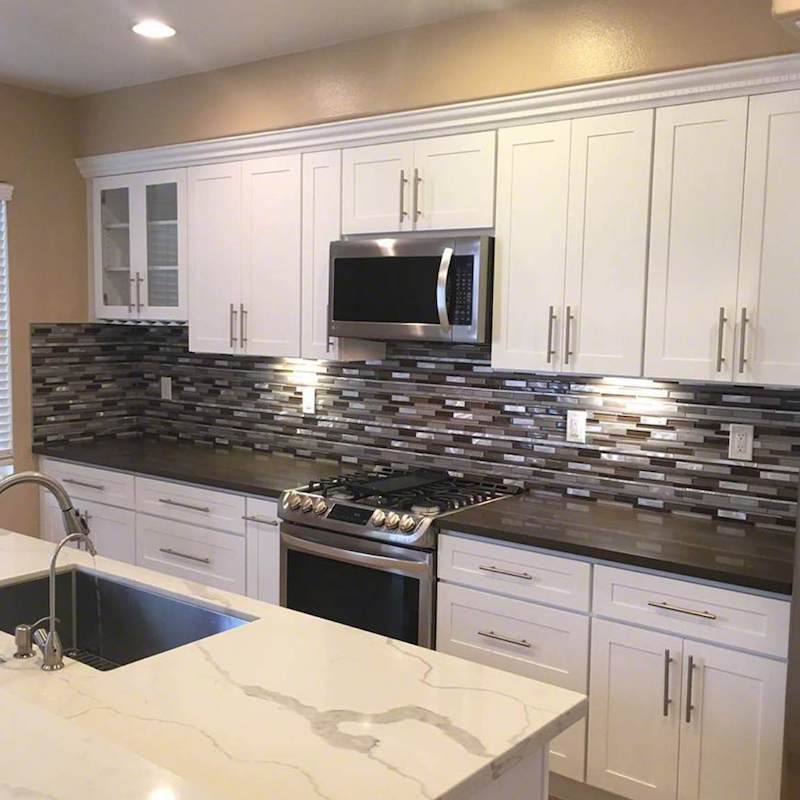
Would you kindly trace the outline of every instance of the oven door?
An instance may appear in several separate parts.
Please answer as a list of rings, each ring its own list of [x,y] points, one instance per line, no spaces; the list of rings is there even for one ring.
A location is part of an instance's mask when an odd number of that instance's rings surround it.
[[[281,529],[280,601],[282,606],[428,648],[433,645],[433,619],[435,575],[434,554],[283,522]]]
[[[396,238],[339,241],[331,243],[329,293],[329,336],[388,340],[401,339],[460,341],[484,341],[487,328],[487,272],[489,257],[489,237],[458,237]]]

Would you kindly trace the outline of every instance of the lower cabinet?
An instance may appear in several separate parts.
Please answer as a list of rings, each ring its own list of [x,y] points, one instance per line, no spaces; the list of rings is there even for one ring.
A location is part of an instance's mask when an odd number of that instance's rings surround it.
[[[247,591],[248,595],[269,603],[278,604],[280,586],[279,573],[280,535],[276,501],[247,497],[245,514],[247,549]]]
[[[587,783],[634,800],[779,800],[780,787],[786,666],[784,662],[595,618],[592,625],[592,642]]]
[[[89,527],[91,539],[94,543],[99,555],[133,564],[136,557],[136,515],[133,511],[84,500],[75,500],[75,506],[79,513],[83,515]],[[49,541],[58,542],[66,535],[63,525],[61,512],[55,500],[49,496],[44,498],[41,505],[42,517],[42,536]]]
[[[582,614],[538,605],[477,590],[440,582],[437,589],[437,650],[520,674],[561,687],[585,693],[587,689],[589,626],[589,618]],[[553,740],[550,752],[550,770],[573,780],[583,781],[585,766],[586,723],[584,719]]]

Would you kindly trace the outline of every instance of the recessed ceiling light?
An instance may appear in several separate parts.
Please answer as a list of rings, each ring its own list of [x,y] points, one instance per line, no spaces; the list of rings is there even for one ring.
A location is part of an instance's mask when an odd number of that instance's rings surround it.
[[[148,19],[140,22],[133,26],[132,30],[137,34],[147,38],[160,39],[172,37],[176,34],[176,30],[170,26],[160,21],[152,19]]]

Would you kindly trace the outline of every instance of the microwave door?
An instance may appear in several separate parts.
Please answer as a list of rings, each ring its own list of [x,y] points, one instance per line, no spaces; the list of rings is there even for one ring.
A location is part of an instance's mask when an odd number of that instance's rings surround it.
[[[329,335],[373,339],[408,339],[449,341],[453,336],[447,308],[447,285],[454,244],[453,240],[435,241],[371,240],[336,242],[331,248],[329,325]]]

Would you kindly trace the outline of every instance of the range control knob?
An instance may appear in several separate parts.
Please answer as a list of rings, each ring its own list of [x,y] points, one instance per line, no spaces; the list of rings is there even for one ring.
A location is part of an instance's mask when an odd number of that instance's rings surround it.
[[[288,498],[287,504],[290,509],[295,511],[299,509],[302,504],[302,498],[299,494],[295,493],[291,493]]]
[[[412,516],[404,514],[400,522],[400,530],[406,533],[408,533],[414,530],[416,526],[416,520]]]
[[[302,504],[302,511],[306,513],[310,512],[314,507],[315,503],[313,497],[308,496],[303,499]]]
[[[373,513],[370,519],[370,524],[374,527],[382,527],[386,520],[386,515],[384,511],[380,509],[376,509]]]
[[[314,507],[314,511],[317,515],[321,516],[325,514],[328,509],[328,505],[324,499],[320,498],[315,502]]]
[[[386,521],[385,523],[387,528],[392,529],[397,528],[400,521],[400,516],[394,512],[389,512],[386,517]]]

